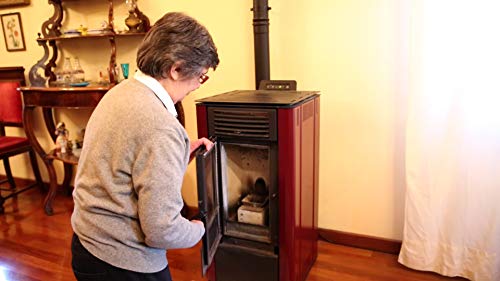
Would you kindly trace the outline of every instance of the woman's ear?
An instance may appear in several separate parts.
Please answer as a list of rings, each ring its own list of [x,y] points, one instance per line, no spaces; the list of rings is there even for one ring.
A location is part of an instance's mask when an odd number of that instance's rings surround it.
[[[172,79],[173,80],[179,80],[181,77],[180,69],[181,63],[179,62],[175,62],[170,69],[170,76]]]

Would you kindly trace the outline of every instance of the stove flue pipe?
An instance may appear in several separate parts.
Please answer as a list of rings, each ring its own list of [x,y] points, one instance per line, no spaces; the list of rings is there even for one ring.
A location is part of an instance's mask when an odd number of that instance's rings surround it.
[[[253,7],[252,9],[254,17],[253,19],[254,33],[254,43],[255,65],[255,77],[256,89],[258,89],[261,80],[270,80],[270,70],[269,47],[269,24],[268,11],[271,9],[268,5],[268,0],[253,0]]]

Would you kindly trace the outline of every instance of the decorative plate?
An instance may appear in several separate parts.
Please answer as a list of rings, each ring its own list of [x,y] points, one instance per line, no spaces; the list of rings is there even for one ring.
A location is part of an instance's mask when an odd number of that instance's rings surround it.
[[[73,87],[84,87],[89,85],[89,82],[80,82],[78,83],[71,83],[70,86]]]

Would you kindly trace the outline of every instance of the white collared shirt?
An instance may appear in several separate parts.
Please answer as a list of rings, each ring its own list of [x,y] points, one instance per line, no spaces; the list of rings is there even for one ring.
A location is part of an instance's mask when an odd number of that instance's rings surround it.
[[[164,87],[160,84],[158,80],[144,73],[139,70],[138,69],[134,75],[135,79],[144,84],[154,92],[155,94],[161,101],[170,113],[176,117],[178,115],[173,101]]]

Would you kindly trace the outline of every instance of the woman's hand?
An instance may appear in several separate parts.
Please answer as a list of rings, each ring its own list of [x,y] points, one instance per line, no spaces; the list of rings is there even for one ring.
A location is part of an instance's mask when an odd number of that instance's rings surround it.
[[[198,220],[191,220],[192,224],[193,223],[199,224],[204,227],[204,225],[202,221]]]
[[[205,145],[206,149],[209,150],[213,147],[214,143],[208,139],[204,137],[197,140],[190,142],[190,162],[194,157],[194,151],[202,145]]]

